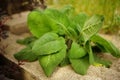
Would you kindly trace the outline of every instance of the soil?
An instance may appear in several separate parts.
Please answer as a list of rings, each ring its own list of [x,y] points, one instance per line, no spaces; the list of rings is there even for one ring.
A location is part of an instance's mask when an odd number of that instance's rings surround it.
[[[35,79],[32,80],[120,80],[120,59],[118,59],[114,57],[109,54],[103,54],[102,57],[108,59],[114,63],[109,67],[111,68],[107,68],[103,66],[99,67],[93,66],[91,65],[88,70],[87,74],[83,76],[83,75],[76,74],[69,65],[64,67],[58,67],[55,71],[51,77],[49,77],[49,78],[44,75],[43,71],[40,66],[38,61],[32,62],[33,63],[25,62],[23,66],[22,64],[21,66],[24,70],[28,72],[33,76],[34,76]],[[18,60],[14,59],[13,54],[18,51],[22,49],[23,47],[24,49],[24,46],[17,44],[16,41],[18,39],[22,39],[29,35],[30,34],[26,33],[22,35],[15,35],[10,33],[8,38],[6,40],[2,41],[1,45],[5,44],[9,45],[8,46],[6,50],[6,54],[4,54],[5,56],[6,57],[12,61],[16,63],[18,62],[16,61]],[[112,41],[120,50],[120,36],[116,35],[100,35],[102,36],[108,40]],[[26,80],[28,80],[27,78]]]
[[[4,58],[5,50],[5,49],[8,47],[4,45],[0,45],[0,80],[24,80],[20,77],[18,76],[22,76],[21,70],[20,67],[13,62],[12,62],[5,57]],[[0,42],[1,44],[1,40],[6,40],[4,39],[8,38],[8,34],[7,34],[9,29],[8,28],[10,27],[1,24],[0,27]]]

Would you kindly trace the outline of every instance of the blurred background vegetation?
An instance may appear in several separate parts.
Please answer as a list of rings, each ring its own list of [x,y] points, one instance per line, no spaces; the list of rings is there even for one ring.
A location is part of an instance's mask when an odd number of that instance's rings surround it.
[[[120,33],[120,0],[46,0],[46,4],[48,7],[57,8],[59,9],[60,8],[66,5],[72,5],[75,9],[75,13],[85,12],[86,13],[91,16],[91,15],[96,14],[100,14],[104,15],[105,19],[103,27],[104,28],[100,31],[102,32],[111,34],[116,33]]]

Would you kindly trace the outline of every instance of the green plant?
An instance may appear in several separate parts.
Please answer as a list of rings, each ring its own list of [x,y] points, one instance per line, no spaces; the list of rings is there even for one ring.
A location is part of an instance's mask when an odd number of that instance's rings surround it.
[[[73,10],[74,9],[70,6],[66,6],[65,8],[60,10],[54,9],[47,9],[43,11],[36,10],[31,12],[28,16],[28,25],[31,32],[36,38],[34,39],[25,39],[22,41],[18,41],[21,43],[27,45],[25,49],[22,50],[14,55],[16,59],[20,60],[24,60],[31,61],[39,60],[39,62],[44,71],[47,76],[51,76],[51,75],[57,66],[63,66],[68,64],[72,64],[71,65],[75,72],[83,75],[87,73],[87,70],[90,65],[101,65],[101,64],[107,67],[109,67],[111,63],[112,62],[102,59],[94,53],[93,52],[93,47],[95,47],[91,44],[95,43],[93,44],[98,47],[101,51],[108,52],[112,55],[119,58],[120,56],[120,51],[110,42],[99,36],[97,33],[101,28],[104,20],[104,17],[100,15],[93,15],[92,17],[88,17],[85,13],[81,13],[77,15],[73,14],[71,10]]]

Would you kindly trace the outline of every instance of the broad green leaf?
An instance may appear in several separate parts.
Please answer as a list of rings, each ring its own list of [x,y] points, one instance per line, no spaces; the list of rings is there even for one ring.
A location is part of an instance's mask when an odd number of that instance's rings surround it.
[[[49,32],[51,33],[47,33],[42,36],[37,40],[35,41],[36,49],[39,45],[40,47],[41,46],[50,41],[54,41],[54,40],[58,39],[58,35],[55,33]],[[38,44],[38,46],[36,45]]]
[[[44,56],[40,56],[39,59],[40,64],[44,71],[47,76],[51,76],[51,75],[55,69],[61,62],[65,57],[66,51],[66,46],[64,46],[63,49],[56,53]]]
[[[20,61],[31,61],[29,62],[37,60],[38,56],[34,54],[34,51],[33,53],[30,47],[26,47],[28,48],[25,48],[15,54],[14,55],[15,58]]]
[[[28,22],[28,26],[33,35],[37,37],[38,38],[45,34],[45,33],[50,32],[56,32],[57,34],[58,30],[58,26],[57,28],[55,21],[54,23],[54,19],[53,21],[49,16],[45,15],[42,11],[33,11],[29,13],[27,21]]]
[[[37,55],[40,54],[39,49],[40,51],[40,47],[49,42],[54,41],[57,39],[58,39],[58,35],[55,33],[47,33],[45,34],[39,38],[39,39],[35,41],[33,47],[32,46],[33,53],[34,51]]]
[[[67,16],[63,13],[56,9],[51,9],[49,8],[45,10],[44,13],[45,14],[49,16],[50,16],[50,18],[54,20],[58,23],[60,23],[64,25],[66,26],[64,27],[68,27],[70,24],[69,25],[69,20]]]
[[[45,55],[54,53],[62,49],[65,44],[65,42],[64,38],[60,37],[58,38],[57,34],[53,33],[47,33],[44,35],[35,42],[32,49],[33,51],[33,53],[34,51],[36,55]]]
[[[96,15],[92,16],[89,20],[85,22],[84,27],[82,29],[81,33],[84,38],[85,43],[87,40],[88,40],[94,35],[101,29],[103,23],[104,17],[100,15]]]
[[[62,49],[65,44],[65,42],[63,38],[60,38],[54,41],[51,41],[39,47],[39,50],[36,51],[36,54],[41,55],[51,54],[57,52]]]
[[[69,30],[68,32],[67,27],[69,27],[70,23],[70,21],[68,17],[63,13],[58,10],[54,9],[47,9],[44,11],[44,15],[45,14],[51,18],[53,21],[54,19],[55,24],[57,24],[59,30],[58,31],[60,32],[57,32],[61,35],[67,34],[70,35]]]
[[[85,47],[89,55],[89,62],[90,64],[94,64],[94,62],[95,62],[93,53],[92,48],[90,42],[91,41],[87,41],[85,45]]]
[[[44,10],[44,14],[47,14],[45,15],[50,16],[50,18],[54,19],[55,20],[59,19],[62,13],[60,12],[56,9],[50,8],[48,8]]]
[[[111,53],[112,55],[119,58],[120,56],[120,50],[111,42],[106,40],[100,36],[99,35],[95,35],[91,38],[91,42],[92,41],[102,46],[106,51],[107,52]]]
[[[75,72],[79,74],[84,75],[86,74],[89,67],[90,66],[88,57],[86,55],[85,57],[78,59],[70,59],[71,65]]]
[[[75,22],[76,26],[76,27],[80,33],[82,29],[84,25],[84,24],[88,17],[85,13],[82,13],[78,14],[78,15],[74,17],[73,21]]]
[[[68,54],[69,58],[76,59],[83,57],[87,54],[87,53],[84,48],[75,42],[73,40],[73,42],[69,51],[69,56]]]

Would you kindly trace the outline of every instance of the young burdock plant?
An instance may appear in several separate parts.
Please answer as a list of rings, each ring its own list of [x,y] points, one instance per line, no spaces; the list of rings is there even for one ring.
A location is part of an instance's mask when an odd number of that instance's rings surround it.
[[[85,13],[81,13],[77,15],[72,14],[70,10],[72,10],[74,9],[70,6],[66,6],[65,8],[60,10],[52,9],[45,9],[44,11],[36,10],[29,13],[28,18],[28,25],[29,29],[34,37],[28,38],[20,41],[20,40],[17,42],[27,45],[26,48],[15,54],[14,57],[20,61],[21,60],[30,61],[34,61],[39,60],[39,62],[45,73],[47,77],[51,76],[57,66],[64,66],[70,64],[74,71],[79,74],[84,75],[87,73],[87,69],[88,69],[90,65],[102,65],[108,67],[110,66],[111,62],[100,58],[99,56],[94,53],[93,52],[93,48],[95,46],[102,51],[111,53],[111,55],[112,55],[119,58],[120,56],[120,50],[115,47],[111,42],[106,40],[97,34],[97,32],[101,29],[104,19],[105,18],[101,15],[93,15],[92,17],[88,17]]]

